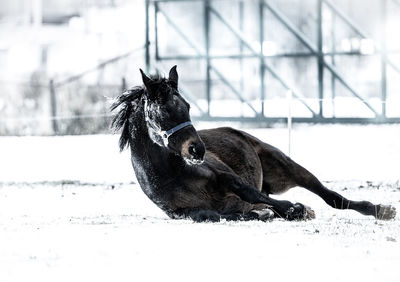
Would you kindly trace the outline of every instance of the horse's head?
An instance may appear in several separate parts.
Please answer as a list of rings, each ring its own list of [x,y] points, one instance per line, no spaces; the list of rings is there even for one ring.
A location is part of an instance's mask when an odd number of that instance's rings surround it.
[[[141,69],[142,79],[145,87],[144,108],[144,115],[149,135],[153,142],[179,155],[189,164],[202,164],[205,152],[205,147],[197,132],[191,123],[189,114],[190,106],[179,93],[178,88],[178,76],[175,65],[170,70],[168,79],[162,78],[153,79],[146,76]]]

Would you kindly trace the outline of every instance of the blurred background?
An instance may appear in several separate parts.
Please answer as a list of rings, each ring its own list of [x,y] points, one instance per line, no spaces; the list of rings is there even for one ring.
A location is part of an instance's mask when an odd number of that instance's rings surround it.
[[[400,0],[0,0],[0,281],[170,281],[198,281],[219,280],[240,281],[257,279],[266,271],[252,271],[268,267],[268,279],[281,279],[283,273],[297,279],[303,276],[309,281],[344,281],[343,277],[355,277],[354,281],[399,281],[400,249],[400,219],[377,221],[353,211],[340,211],[329,208],[321,198],[303,189],[295,189],[275,198],[308,204],[316,211],[317,219],[311,222],[285,221],[193,224],[186,220],[171,220],[142,192],[132,169],[129,149],[119,153],[118,134],[111,134],[109,103],[125,89],[142,84],[139,67],[149,73],[165,75],[174,64],[178,66],[180,92],[191,104],[191,115],[197,129],[231,124],[278,148],[315,175],[329,188],[351,199],[391,205],[400,210]],[[240,268],[222,272],[237,264],[238,256],[242,258]],[[207,272],[198,270],[207,261]],[[291,264],[291,258],[302,258]],[[332,265],[341,270],[332,272]]]
[[[289,113],[295,122],[330,123],[400,123],[400,0],[351,0],[167,0],[1,0],[0,5],[0,135],[47,135],[92,134],[109,132],[109,100],[127,88],[141,84],[138,68],[142,68],[151,73],[167,74],[170,66],[178,65],[181,92],[192,103],[192,116],[195,121],[234,121],[250,123],[257,126],[286,121]]]

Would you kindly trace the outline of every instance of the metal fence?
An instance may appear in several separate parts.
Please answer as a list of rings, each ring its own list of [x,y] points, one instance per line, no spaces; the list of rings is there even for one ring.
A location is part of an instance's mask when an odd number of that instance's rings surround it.
[[[127,80],[125,75],[121,75],[119,83],[114,78],[112,83],[103,82],[106,71],[110,71],[113,77],[117,77],[114,68],[118,64],[127,64],[132,61],[135,66],[143,61],[144,47],[143,46],[104,61],[95,66],[80,73],[60,79],[53,79],[47,80],[47,76],[37,78],[33,81],[16,83],[12,82],[13,87],[17,85],[29,93],[35,92],[30,99],[26,97],[22,98],[23,101],[30,100],[34,101],[35,107],[27,107],[22,103],[11,102],[15,105],[22,104],[12,115],[5,113],[0,122],[0,134],[7,135],[61,135],[106,133],[110,132],[110,123],[112,115],[109,110],[111,100],[129,87],[130,76]],[[95,78],[90,82],[86,81],[91,75]]]
[[[7,82],[18,86],[14,92],[30,92],[29,97],[15,96],[9,108],[18,108],[11,113],[3,112],[0,122],[0,134],[8,135],[43,134],[89,134],[109,131],[110,113],[106,97],[115,97],[133,81],[140,82],[140,76],[137,70],[144,64],[148,72],[166,72],[172,65],[177,64],[180,75],[180,90],[192,105],[192,119],[199,121],[230,121],[258,123],[286,122],[290,114],[293,122],[334,123],[400,123],[399,109],[394,115],[390,110],[400,106],[400,45],[395,48],[388,43],[396,34],[386,32],[386,26],[392,18],[400,13],[400,0],[365,0],[358,3],[374,3],[373,15],[380,25],[377,38],[357,20],[351,17],[342,4],[355,2],[320,0],[284,0],[280,1],[268,0],[145,0],[145,22],[138,28],[145,31],[144,46],[105,61],[90,69],[63,79],[45,76],[32,79],[28,82]],[[337,23],[349,31],[359,41],[366,40],[371,43],[370,50],[364,53],[361,49],[340,50],[337,46],[337,39],[342,35]],[[361,82],[355,82],[352,73],[348,71],[354,61],[374,60],[373,83],[371,87],[360,73]],[[274,36],[288,38],[293,42],[291,48],[283,48],[280,44],[272,53],[267,43],[275,40]],[[354,102],[364,114],[347,116],[340,113],[343,106],[349,107],[348,101]],[[296,2],[309,5],[303,10],[291,9],[291,15],[283,4],[289,5]],[[307,29],[293,15],[305,14],[309,8]],[[112,72],[114,78],[111,83],[102,81],[106,71]],[[36,100],[34,107],[17,102],[20,97],[22,102]],[[112,68],[120,63],[130,67],[117,71]],[[291,76],[286,72],[297,68],[298,76]],[[346,95],[350,99],[339,104],[341,95]],[[98,77],[89,82],[87,78],[92,76]],[[271,35],[279,23],[280,29]],[[228,36],[227,44],[222,44]],[[286,65],[282,61],[292,62]],[[295,112],[301,106],[301,112]],[[361,69],[357,66],[355,72]]]
[[[267,122],[286,121],[286,112],[279,116],[270,116],[265,104],[269,101],[269,85],[277,82],[285,92],[289,92],[295,101],[302,104],[309,112],[308,116],[293,117],[294,122],[376,123],[385,123],[400,122],[400,116],[387,116],[388,81],[387,70],[393,71],[400,76],[400,68],[389,57],[392,51],[387,50],[387,39],[386,28],[389,3],[400,12],[400,5],[398,1],[390,0],[381,0],[379,4],[379,20],[382,30],[379,40],[375,40],[368,34],[336,4],[328,0],[317,0],[313,2],[315,33],[315,39],[310,39],[273,1],[261,0],[249,1],[237,0],[229,1],[229,5],[236,5],[238,10],[237,18],[233,20],[224,15],[224,9],[220,9],[216,3],[223,1],[199,0],[146,0],[146,51],[145,58],[147,70],[159,69],[164,63],[184,64],[186,62],[195,60],[205,65],[205,71],[197,75],[205,81],[204,93],[189,91],[185,83],[181,84],[184,93],[199,110],[196,120],[225,120],[234,121]],[[376,56],[380,62],[379,78],[380,90],[373,98],[379,101],[377,106],[372,104],[365,94],[358,90],[345,75],[339,70],[340,58],[347,57],[362,58]],[[281,58],[312,58],[316,69],[317,92],[309,99],[287,80],[284,74],[277,69],[272,62]],[[218,61],[226,59],[235,60],[241,63],[247,60],[258,60],[258,82],[258,97],[250,99],[248,93],[239,87],[246,81],[241,70],[240,82],[232,81],[222,68],[218,67]],[[324,25],[324,17],[328,12],[331,16],[331,21],[338,21],[358,37],[372,42],[372,51],[364,53],[359,50],[350,50],[346,51],[336,50],[334,40],[329,49],[324,48],[324,39],[328,35],[334,38],[337,32],[334,25],[328,29]],[[212,89],[217,81],[225,85],[239,102],[246,105],[254,114],[248,116],[214,116],[210,110],[217,92]],[[277,22],[300,43],[302,51],[283,52],[279,50],[273,54],[267,54],[264,49],[264,42],[269,39],[266,35],[266,21],[272,18]],[[196,17],[204,17],[201,21],[203,26],[195,30],[190,30],[190,33],[201,32],[204,39],[200,43],[195,41],[182,24],[177,23],[176,18],[169,13],[168,5],[175,5],[179,3],[193,3],[193,10],[199,10]],[[359,101],[368,114],[364,116],[341,117],[334,114],[326,114],[326,101],[331,102],[334,113],[336,94],[339,86],[354,100]],[[162,35],[160,31],[160,17],[164,18],[162,25],[166,25],[191,48],[191,54],[178,53],[165,55],[161,53],[159,40]],[[223,26],[227,32],[237,40],[239,47],[236,53],[214,55],[211,51],[212,38],[211,33],[216,26]],[[254,40],[250,41],[243,29],[243,11],[249,4],[255,6],[258,13],[252,20],[257,21],[258,31],[258,47],[255,47]],[[206,106],[197,104],[199,96],[205,97]],[[325,94],[329,91],[330,95]]]

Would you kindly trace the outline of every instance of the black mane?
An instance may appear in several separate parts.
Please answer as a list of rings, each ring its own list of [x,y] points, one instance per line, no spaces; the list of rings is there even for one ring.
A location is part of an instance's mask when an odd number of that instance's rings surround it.
[[[129,127],[129,119],[134,109],[133,102],[140,100],[143,95],[145,91],[145,87],[135,87],[128,90],[116,98],[116,101],[111,105],[110,110],[113,111],[117,109],[117,108],[121,106],[119,111],[113,118],[111,124],[111,128],[113,128],[115,132],[120,130],[122,127],[121,137],[120,135],[119,143],[120,151],[124,150],[125,147],[129,146],[129,134],[130,136]]]
[[[110,110],[111,112],[116,110],[117,108],[121,106],[121,108],[117,114],[113,118],[111,124],[111,128],[116,132],[122,128],[121,136],[119,142],[120,151],[122,151],[129,146],[129,134],[130,136],[129,127],[129,118],[134,111],[136,111],[138,104],[134,105],[143,97],[143,95],[146,91],[145,86],[138,86],[130,89],[126,91],[117,97],[115,102],[111,105]],[[159,75],[151,76],[152,85],[156,86],[163,83],[167,80]]]

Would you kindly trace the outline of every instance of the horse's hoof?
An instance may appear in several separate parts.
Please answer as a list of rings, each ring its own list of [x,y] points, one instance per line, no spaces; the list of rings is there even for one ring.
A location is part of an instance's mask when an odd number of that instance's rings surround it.
[[[256,214],[257,214],[257,219],[263,221],[268,221],[273,219],[274,217],[274,212],[271,210],[267,208],[265,208],[261,210],[253,210],[252,212]]]
[[[376,218],[382,220],[387,220],[394,219],[396,216],[396,208],[392,206],[388,205],[378,205],[379,208]]]
[[[307,206],[305,206],[305,212],[304,219],[307,220],[315,219],[316,218],[314,210]]]
[[[307,207],[300,203],[296,203],[286,211],[286,219],[289,220],[304,220],[308,219],[315,218],[315,214],[313,210],[311,208]]]

